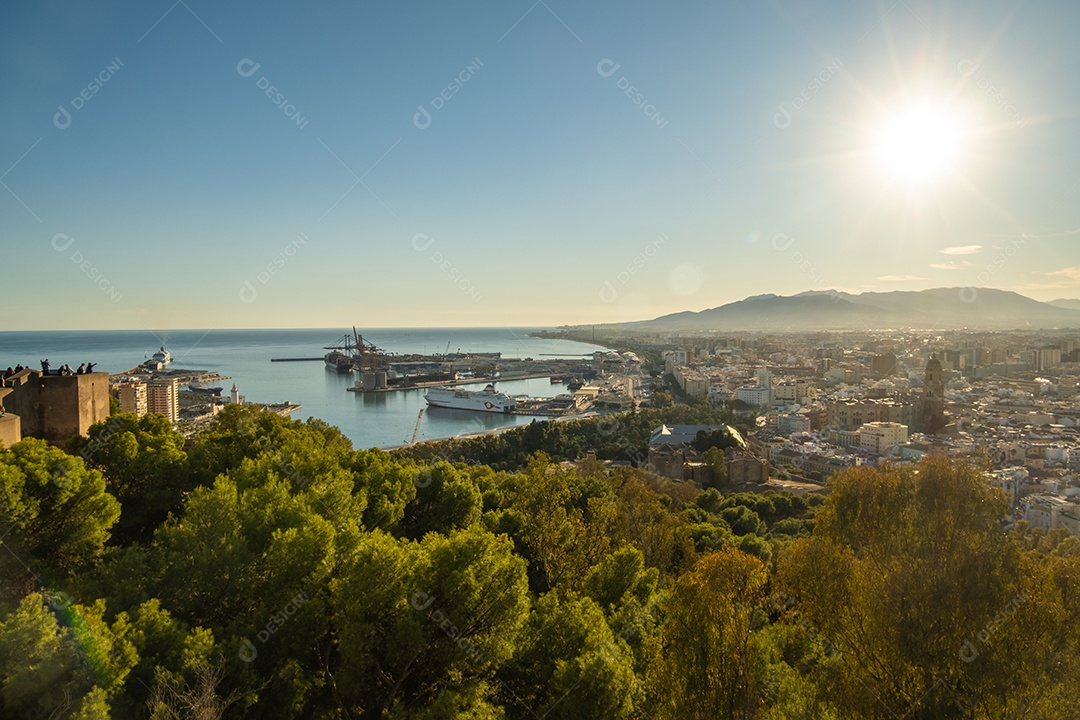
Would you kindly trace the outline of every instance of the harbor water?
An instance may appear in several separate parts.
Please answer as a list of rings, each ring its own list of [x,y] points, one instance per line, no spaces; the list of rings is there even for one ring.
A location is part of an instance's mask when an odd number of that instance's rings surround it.
[[[318,417],[339,428],[359,448],[398,446],[411,440],[419,411],[426,406],[423,389],[364,394],[348,392],[358,374],[339,374],[326,368],[322,361],[271,362],[271,358],[322,357],[325,346],[336,342],[345,329],[288,329],[128,331],[0,331],[0,370],[20,364],[39,369],[41,359],[48,359],[53,369],[68,363],[73,369],[86,362],[96,363],[95,371],[122,372],[140,364],[163,345],[173,354],[172,369],[210,370],[230,379],[208,383],[222,386],[226,395],[234,382],[246,400],[259,403],[292,402],[304,406],[292,418]],[[504,358],[531,358],[541,362],[555,357],[578,358],[604,348],[586,343],[530,337],[531,328],[505,328],[423,329],[371,329],[362,336],[386,352],[436,354],[462,352],[501,352]],[[445,438],[531,422],[531,417],[433,408],[421,416],[417,441]],[[551,397],[565,391],[565,386],[540,379],[499,381],[497,389],[512,396]],[[482,384],[461,386],[467,389],[482,389]]]

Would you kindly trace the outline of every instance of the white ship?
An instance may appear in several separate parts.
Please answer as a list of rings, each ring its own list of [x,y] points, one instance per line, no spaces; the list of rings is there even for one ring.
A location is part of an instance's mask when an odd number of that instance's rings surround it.
[[[170,352],[162,345],[159,351],[154,353],[152,357],[145,359],[141,366],[148,371],[163,371],[172,361],[172,357]]]
[[[497,413],[509,413],[516,408],[516,400],[506,394],[497,392],[492,384],[488,384],[482,391],[472,391],[442,387],[432,388],[428,391],[425,398],[429,406]]]
[[[151,359],[159,363],[163,367],[169,365],[172,360],[171,354],[163,345],[158,352],[154,353]]]

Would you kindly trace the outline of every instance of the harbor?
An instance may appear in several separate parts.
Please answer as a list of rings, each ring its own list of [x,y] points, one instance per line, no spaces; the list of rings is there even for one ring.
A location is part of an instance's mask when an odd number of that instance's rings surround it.
[[[605,391],[604,378],[616,371],[624,372],[637,360],[608,352],[581,353],[569,358],[544,353],[545,359],[503,357],[501,352],[450,352],[450,342],[440,354],[399,354],[386,351],[367,340],[353,328],[352,335],[347,333],[324,349],[330,351],[322,358],[328,371],[356,378],[346,391],[364,395],[374,395],[426,389],[425,400],[430,407],[510,415],[549,417],[572,417],[592,410],[600,393]],[[498,382],[547,379],[552,386],[564,387],[569,392],[559,392],[554,397],[510,396],[495,389]],[[312,358],[271,358],[272,362],[301,362]],[[633,406],[632,392],[618,404]],[[484,390],[468,390],[467,386],[482,386]]]
[[[316,417],[340,429],[356,448],[399,446],[411,439],[419,411],[427,407],[425,386],[395,385],[394,391],[350,392],[363,377],[357,370],[341,373],[324,365],[327,341],[342,335],[341,329],[286,329],[215,330],[34,332],[6,333],[0,346],[6,365],[27,364],[46,357],[57,363],[73,358],[93,360],[117,382],[141,382],[149,395],[149,383],[170,385],[173,378],[177,381],[178,427],[187,434],[186,428],[208,421],[215,401],[187,392],[191,381],[222,388],[219,403],[229,398],[234,383],[244,400],[301,421]],[[496,388],[516,399],[521,411],[507,414],[436,408],[424,413],[418,428],[417,441],[434,440],[528,424],[535,419],[578,417],[581,411],[568,415],[552,414],[559,408],[543,408],[543,401],[603,382],[596,377],[574,377],[569,368],[600,369],[593,356],[608,349],[587,343],[530,335],[541,328],[396,329],[364,330],[364,338],[392,351],[385,354],[399,362],[453,361],[461,376],[456,380],[433,380],[434,384],[472,390],[481,388],[494,377]],[[172,352],[171,364],[148,373],[139,361],[163,345]],[[411,383],[418,383],[421,367],[402,368]],[[603,363],[606,375],[622,370],[610,356]],[[273,363],[271,359],[307,359]]]

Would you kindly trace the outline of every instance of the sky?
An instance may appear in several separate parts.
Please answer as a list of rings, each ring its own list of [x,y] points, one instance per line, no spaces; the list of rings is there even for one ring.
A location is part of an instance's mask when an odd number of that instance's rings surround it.
[[[1080,46],[1074,41],[1080,7],[1074,2],[831,1],[683,2],[531,0],[469,3],[147,1],[7,3],[0,10],[0,276],[1,330],[143,328],[540,326],[628,321],[712,307],[762,293],[785,295],[830,288],[852,292],[991,286],[1046,300],[1080,295]]]

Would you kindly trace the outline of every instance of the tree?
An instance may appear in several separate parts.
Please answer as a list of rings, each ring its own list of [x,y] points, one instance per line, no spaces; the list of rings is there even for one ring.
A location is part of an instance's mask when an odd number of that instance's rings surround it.
[[[425,471],[392,460],[386,454],[375,451],[356,451],[347,466],[354,474],[356,492],[366,494],[367,504],[363,516],[363,527],[368,530],[379,528],[394,534],[400,534],[400,524],[404,517],[406,508],[416,496],[418,484],[424,483],[427,478]]]
[[[155,576],[150,595],[168,599],[168,608],[188,623],[204,626],[224,637],[236,632],[252,635],[299,592],[319,587],[337,563],[338,542],[349,543],[351,535],[336,532],[331,522],[316,511],[319,506],[303,496],[293,495],[287,481],[277,478],[241,491],[231,479],[223,476],[212,488],[199,488],[190,496],[182,516],[158,530],[149,563]],[[295,620],[274,636],[275,644],[288,635],[296,625]],[[307,603],[300,605],[300,614],[307,612]]]
[[[189,453],[189,466],[195,485],[209,485],[221,474],[240,466],[244,459],[255,459],[261,455],[274,452],[284,453],[284,459],[294,461],[306,468],[332,463],[345,468],[351,459],[352,449],[351,442],[337,429],[320,420],[310,418],[304,422],[290,420],[270,411],[262,411],[257,408],[230,404],[216,416],[208,428],[197,436]],[[305,463],[305,454],[318,449],[318,457],[315,463]]]
[[[224,678],[226,665],[220,660],[212,664],[204,660],[194,668],[195,680],[189,681],[182,676],[160,673],[148,703],[151,720],[221,720],[228,708],[240,701],[245,693],[235,689],[222,696],[218,692]]]
[[[832,477],[832,492],[816,517],[813,537],[796,541],[780,564],[780,584],[802,616],[843,653],[846,663],[834,690],[836,703],[866,718],[888,718],[898,713],[935,718],[1004,717],[998,713],[972,714],[990,698],[1016,698],[1018,677],[1010,665],[1013,654],[991,653],[979,638],[990,622],[1029,590],[1028,578],[1041,574],[1024,570],[1018,548],[1001,532],[1000,520],[1008,507],[1003,495],[987,486],[980,467],[938,456],[927,456],[915,469],[894,467],[849,469]],[[1014,611],[1019,619],[999,626],[993,634],[1007,638],[1019,657],[1027,647],[1038,657],[1045,652],[1031,646],[1020,629],[1027,623],[1039,626],[1033,603],[1021,603]]]
[[[755,635],[768,576],[767,568],[759,559],[729,547],[703,557],[692,570],[677,580],[669,598],[664,604],[664,620],[661,630],[662,640],[652,685],[657,701],[657,717],[683,720],[730,719],[746,720],[755,716],[762,703],[761,691],[762,669],[759,656],[761,649]]]
[[[534,718],[604,720],[633,717],[642,700],[642,689],[633,669],[633,656],[625,641],[615,636],[602,611],[593,600],[571,594],[562,599],[560,592],[549,592],[539,599],[524,634],[527,640],[503,675],[503,691],[500,697],[510,719],[519,720]]]
[[[110,627],[104,620],[104,603],[100,601],[92,606],[75,605],[61,593],[48,597],[32,592],[20,602],[17,609],[0,622],[0,698],[6,718],[107,718],[108,707],[104,699],[119,691],[127,674],[138,658],[127,637],[129,629],[125,618],[120,618]],[[65,626],[59,625],[57,614],[65,618]]]
[[[741,536],[751,534],[764,535],[767,531],[766,525],[754,511],[744,505],[738,505],[724,508],[720,511],[720,517],[731,529],[737,535]]]
[[[480,492],[471,479],[448,463],[441,462],[417,471],[416,493],[414,498],[405,509],[404,527],[407,537],[419,539],[429,532],[446,532],[467,527],[479,519],[482,502]]]
[[[726,449],[725,448],[739,447],[739,443],[725,427],[708,432],[704,430],[700,430],[690,445],[703,453],[712,448]]]
[[[706,450],[702,456],[703,460],[711,469],[711,482],[709,487],[721,489],[729,487],[728,471],[725,455],[722,448],[714,446]]]
[[[31,588],[25,584],[35,571],[39,575],[69,574],[86,565],[99,556],[120,513],[120,507],[114,498],[105,491],[105,482],[100,472],[87,469],[81,460],[70,456],[40,440],[28,439],[0,451],[0,524],[7,530],[3,542],[9,552],[3,553],[5,574],[10,578],[20,577],[23,581],[4,583],[17,599]]]
[[[213,634],[202,628],[190,629],[161,607],[160,601],[156,598],[145,602],[130,613],[128,639],[137,650],[138,660],[126,680],[124,692],[113,700],[113,714],[117,717],[143,717],[153,695],[163,700],[172,689],[178,689],[183,686],[198,686],[203,675],[202,670],[214,665],[215,648]],[[128,618],[128,613],[121,613],[122,617]]]
[[[523,482],[518,485],[513,505],[525,520],[524,540],[535,571],[533,575],[542,588],[549,590],[560,584],[575,589],[584,579],[590,567],[604,555],[610,545],[610,535],[615,523],[616,511],[606,498],[587,492],[586,480],[570,470],[551,466],[545,456],[535,456],[527,471],[521,475]],[[603,493],[598,486],[595,491]]]
[[[623,641],[632,654],[635,673],[642,677],[646,675],[648,660],[646,648],[655,637],[658,630],[659,596],[657,591],[659,572],[656,568],[646,568],[642,552],[630,546],[624,546],[603,559],[594,567],[585,581],[584,593],[601,607],[610,627],[619,640]]]
[[[131,414],[118,414],[89,428],[87,437],[76,436],[68,443],[68,451],[85,459],[86,463],[104,473],[107,488],[121,504],[121,516],[113,532],[113,539],[120,544],[147,541],[155,528],[163,522],[170,512],[178,511],[186,493],[194,488],[189,476],[183,436],[176,432],[165,417],[157,414],[148,414],[141,417]]]
[[[513,654],[528,604],[524,562],[513,555],[511,543],[476,526],[447,535],[429,534],[421,542],[398,540],[379,530],[365,536],[332,582],[330,601],[334,628],[336,660],[327,671],[342,709],[357,718],[382,718],[386,712],[396,717],[407,708],[419,710],[463,702],[484,705],[489,678]]]
[[[607,612],[614,613],[622,606],[631,601],[635,601],[640,605],[648,605],[655,590],[659,574],[655,568],[646,569],[643,554],[633,547],[623,547],[602,559],[590,572],[584,583],[584,592]]]

